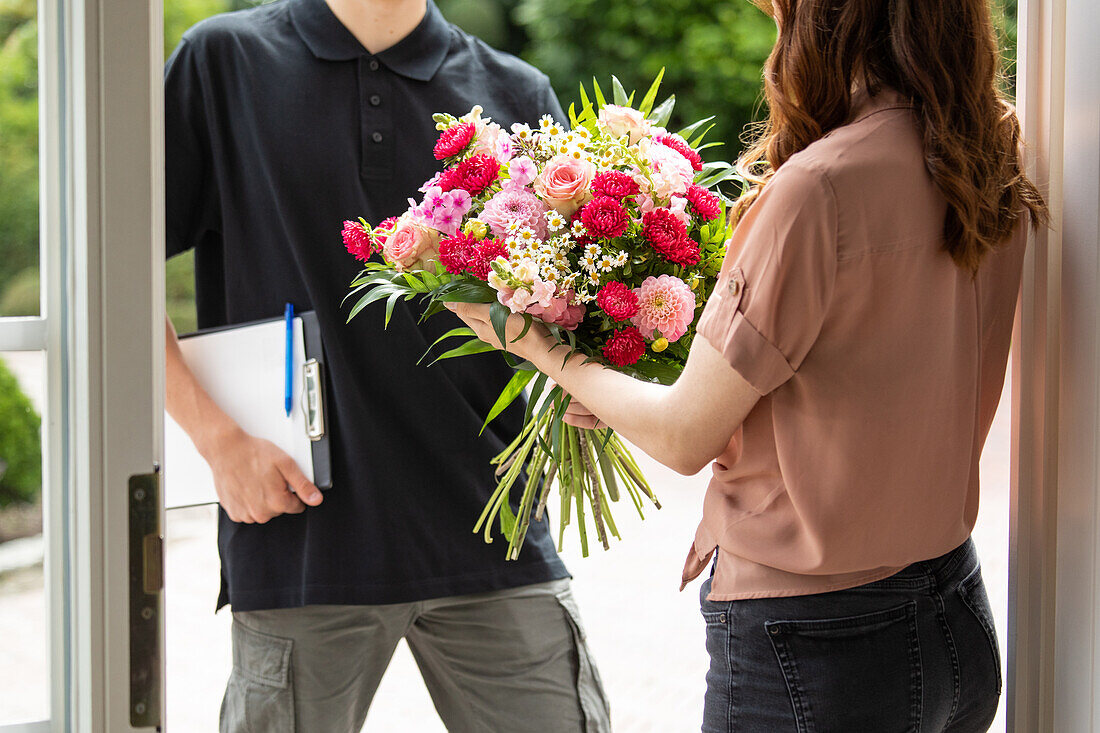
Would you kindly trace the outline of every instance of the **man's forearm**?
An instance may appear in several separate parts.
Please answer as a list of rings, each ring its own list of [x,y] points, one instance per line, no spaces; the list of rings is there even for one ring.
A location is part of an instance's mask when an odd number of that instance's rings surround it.
[[[168,413],[190,437],[201,454],[205,455],[210,446],[215,445],[223,437],[239,429],[238,425],[218,406],[201,385],[184,361],[175,330],[170,319],[166,318],[166,405]]]

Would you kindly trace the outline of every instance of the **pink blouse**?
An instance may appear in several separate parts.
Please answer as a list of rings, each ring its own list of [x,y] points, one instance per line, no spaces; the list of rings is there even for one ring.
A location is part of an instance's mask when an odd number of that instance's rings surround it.
[[[784,164],[736,230],[720,279],[699,323],[699,331],[762,396],[714,465],[702,519],[684,569],[684,584],[698,576],[716,549],[718,557],[710,599],[725,600],[810,594],[842,589],[884,578],[912,563],[942,555],[967,540],[978,512],[978,459],[1001,394],[1021,276],[1027,227],[984,261],[976,278],[956,265],[942,246],[946,203],[926,169],[916,117],[895,93],[884,92],[862,106],[854,121],[830,133]]]

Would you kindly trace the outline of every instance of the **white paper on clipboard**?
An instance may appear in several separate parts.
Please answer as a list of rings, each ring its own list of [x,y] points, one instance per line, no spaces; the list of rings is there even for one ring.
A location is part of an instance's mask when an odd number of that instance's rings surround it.
[[[180,345],[185,360],[199,382],[218,405],[248,433],[269,440],[291,456],[309,479],[314,480],[312,441],[308,438],[302,405],[303,367],[306,357],[301,318],[294,318],[293,326],[292,412],[288,418],[285,411],[285,383],[286,323],[280,319],[181,338]],[[165,504],[168,509],[217,502],[212,471],[181,427],[165,413]]]

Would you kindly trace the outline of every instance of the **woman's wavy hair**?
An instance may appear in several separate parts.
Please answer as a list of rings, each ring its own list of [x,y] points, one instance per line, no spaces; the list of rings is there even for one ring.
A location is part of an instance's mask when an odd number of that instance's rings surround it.
[[[1043,195],[1023,172],[1020,148],[1020,126],[1013,107],[1000,91],[999,51],[987,0],[751,0],[778,20],[779,36],[765,67],[765,92],[770,118],[758,127],[750,148],[739,158],[738,169],[751,185],[734,210],[740,218],[773,174],[792,156],[851,118],[854,89],[862,87],[873,94],[883,87],[891,87],[913,104],[923,137],[926,167],[949,204],[944,227],[945,248],[959,266],[976,272],[985,255],[1005,241],[1027,210],[1036,226],[1049,220]]]

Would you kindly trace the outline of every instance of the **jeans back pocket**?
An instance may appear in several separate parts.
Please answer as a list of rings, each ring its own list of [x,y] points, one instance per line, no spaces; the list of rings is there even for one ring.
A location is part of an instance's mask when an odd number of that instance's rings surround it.
[[[902,605],[876,612],[838,618],[766,622],[765,627],[785,677],[799,733],[822,733],[872,731],[879,733],[915,733],[920,727],[922,680],[915,602],[910,601]]]

